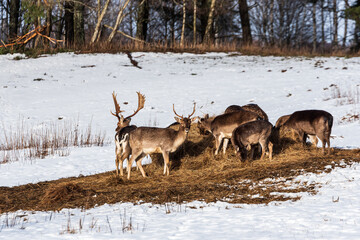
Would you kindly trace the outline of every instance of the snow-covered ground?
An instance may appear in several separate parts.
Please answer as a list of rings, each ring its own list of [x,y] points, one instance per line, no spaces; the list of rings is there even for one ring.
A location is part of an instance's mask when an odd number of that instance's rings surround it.
[[[114,109],[111,93],[116,91],[122,108],[130,115],[137,106],[136,90],[146,94],[145,108],[133,118],[132,123],[138,125],[166,126],[173,122],[172,103],[180,114],[190,114],[194,101],[197,105],[196,114],[219,114],[230,104],[258,103],[268,115],[273,125],[280,116],[304,109],[323,109],[333,114],[335,121],[332,134],[332,146],[343,148],[355,148],[360,146],[359,121],[351,123],[339,123],[346,114],[358,114],[360,93],[360,58],[311,58],[299,57],[293,58],[275,57],[241,56],[236,54],[214,53],[204,55],[139,53],[132,54],[143,69],[134,68],[124,54],[113,55],[105,54],[79,55],[68,53],[31,59],[13,60],[16,55],[0,55],[0,137],[4,129],[15,128],[23,121],[33,127],[65,120],[78,120],[81,128],[86,128],[91,121],[95,130],[106,131],[108,139],[112,139],[117,119],[108,112]],[[153,206],[146,204],[134,206],[128,203],[102,206],[84,211],[77,209],[63,210],[57,213],[49,212],[24,213],[20,211],[0,216],[0,239],[13,239],[24,236],[39,239],[77,238],[86,239],[141,239],[190,239],[211,238],[242,239],[255,238],[310,239],[349,238],[356,239],[360,234],[359,222],[360,172],[358,163],[351,167],[338,169],[329,174],[301,176],[305,181],[309,180],[325,184],[315,196],[304,194],[299,202],[273,203],[267,206],[250,205],[232,205],[225,203],[206,204],[197,202],[183,205]],[[93,174],[114,169],[114,144],[103,147],[72,148],[69,157],[52,156],[30,162],[22,161],[0,165],[0,186],[9,186],[73,176]],[[130,221],[133,225],[133,231],[122,230]],[[76,235],[68,234],[66,230],[68,225],[75,230]],[[80,218],[84,227],[79,231]],[[128,105],[121,104],[127,100]]]

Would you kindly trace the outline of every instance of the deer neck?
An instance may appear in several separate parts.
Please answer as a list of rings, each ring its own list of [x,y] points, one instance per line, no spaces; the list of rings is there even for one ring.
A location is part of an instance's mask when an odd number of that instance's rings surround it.
[[[181,125],[179,129],[176,133],[176,137],[175,144],[176,145],[180,146],[186,139],[188,134],[185,130],[185,129],[186,128]]]

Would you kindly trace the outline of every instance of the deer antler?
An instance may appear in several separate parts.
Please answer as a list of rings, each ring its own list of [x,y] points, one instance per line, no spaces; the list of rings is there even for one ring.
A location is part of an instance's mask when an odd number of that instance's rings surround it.
[[[194,102],[194,106],[193,111],[188,117],[189,119],[195,112],[196,102],[195,104]]]
[[[115,92],[113,92],[112,95],[114,101],[115,109],[116,112],[114,113],[111,111],[110,111],[112,115],[113,115],[119,119],[120,122],[121,116],[122,118],[121,112],[125,112],[121,110],[120,111],[120,107],[117,101]],[[120,117],[119,115],[120,113]]]
[[[145,97],[145,96],[139,92],[137,92],[138,96],[138,107],[136,111],[135,110],[133,114],[126,117],[126,119],[130,118],[137,114],[143,107],[144,109]]]
[[[179,115],[179,114],[176,113],[174,106],[174,103],[173,106],[173,110],[176,116],[180,117],[182,120],[184,117]]]
[[[179,114],[176,113],[174,106],[174,103],[173,106],[173,110],[176,116],[180,117],[182,120],[184,117],[179,115]],[[189,118],[195,113],[195,109],[196,103],[194,103],[194,105],[193,112],[187,117]]]

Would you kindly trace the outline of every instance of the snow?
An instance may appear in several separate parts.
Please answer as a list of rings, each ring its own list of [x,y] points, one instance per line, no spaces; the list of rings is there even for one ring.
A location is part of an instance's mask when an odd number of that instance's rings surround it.
[[[80,127],[86,128],[91,121],[95,130],[106,131],[108,139],[112,142],[116,121],[109,111],[114,109],[111,93],[117,91],[119,103],[129,101],[128,105],[121,105],[129,116],[137,106],[136,90],[146,95],[145,107],[133,118],[132,123],[137,125],[166,126],[173,122],[173,102],[177,112],[185,115],[191,113],[193,102],[197,103],[196,114],[218,114],[231,104],[257,103],[268,115],[273,125],[280,116],[304,109],[322,109],[330,112],[334,117],[332,146],[340,148],[358,148],[360,140],[359,132],[360,128],[359,121],[348,123],[339,123],[344,115],[359,113],[360,58],[325,58],[244,56],[224,53],[210,53],[201,55],[183,54],[132,53],[142,69],[134,68],[125,54],[96,54],[78,55],[71,53],[46,55],[36,59],[13,60],[16,55],[0,55],[0,138],[5,130],[14,129],[22,120],[33,127],[60,121],[78,119]],[[321,184],[316,195],[301,194],[302,199],[296,202],[272,203],[268,205],[234,205],[223,202],[208,204],[197,202],[161,205],[121,203],[96,207],[88,210],[74,209],[64,209],[58,212],[27,212],[21,211],[0,215],[0,239],[13,239],[25,236],[34,239],[217,239],[350,239],[357,239],[360,234],[359,222],[360,172],[358,163],[344,168],[336,168],[329,174],[306,174],[298,177],[292,184]],[[114,143],[103,147],[71,148],[69,157],[50,156],[43,159],[0,164],[0,186],[13,186],[66,177],[91,174],[114,170]],[[338,90],[342,93],[342,98],[333,98]],[[75,234],[68,233],[67,226],[74,230]],[[130,222],[134,225],[131,231],[127,228]],[[83,226],[80,230],[80,219]]]

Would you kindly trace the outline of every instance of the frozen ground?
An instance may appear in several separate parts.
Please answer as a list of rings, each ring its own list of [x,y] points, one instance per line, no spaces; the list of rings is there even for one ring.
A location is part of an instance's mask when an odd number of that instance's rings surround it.
[[[360,58],[299,58],[240,56],[232,54],[216,53],[206,55],[133,53],[142,69],[132,67],[126,55],[94,54],[90,55],[61,54],[33,59],[13,60],[15,55],[0,55],[0,136],[5,128],[16,128],[21,121],[34,126],[66,120],[79,120],[80,126],[85,128],[92,121],[94,129],[106,130],[109,140],[113,137],[116,120],[108,111],[114,109],[111,94],[115,90],[120,103],[128,101],[130,105],[121,105],[129,116],[137,105],[136,90],[146,94],[145,108],[133,118],[132,123],[138,125],[165,126],[173,122],[172,104],[174,103],[178,113],[189,114],[195,101],[197,105],[196,114],[200,115],[204,113],[219,114],[230,104],[242,105],[254,102],[261,106],[274,124],[280,116],[304,109],[322,109],[334,114],[334,121],[332,146],[343,148],[354,148],[359,146],[359,121],[351,123],[339,123],[344,116],[359,113]],[[82,212],[78,209],[64,210],[57,213],[44,212],[30,213],[18,212],[0,216],[0,238],[11,239],[26,236],[36,239],[64,238],[99,239],[142,239],[181,239],[220,238],[235,239],[260,238],[305,239],[356,238],[360,235],[359,220],[360,174],[358,164],[351,167],[336,170],[329,174],[303,176],[302,178],[324,184],[316,196],[304,195],[299,202],[273,203],[268,206],[244,205],[189,203],[185,205],[151,206],[147,204],[134,206],[127,203],[99,207]],[[9,186],[73,176],[93,174],[114,169],[114,144],[103,147],[83,148],[72,148],[69,157],[54,156],[29,162],[23,161],[0,165],[0,186]],[[130,221],[134,225],[132,231],[122,230]],[[70,226],[77,234],[68,234],[66,230],[70,219]],[[83,219],[83,230],[79,229],[79,219]],[[170,209],[170,214],[165,213]]]

